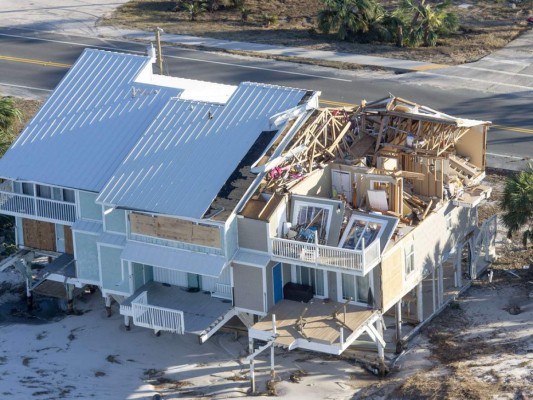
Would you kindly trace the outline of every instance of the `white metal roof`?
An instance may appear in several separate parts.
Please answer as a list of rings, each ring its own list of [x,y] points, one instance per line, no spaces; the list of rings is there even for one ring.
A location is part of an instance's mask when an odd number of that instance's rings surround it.
[[[192,252],[185,250],[131,241],[127,241],[126,245],[121,254],[122,259],[147,265],[203,275],[215,277],[219,277],[226,264],[225,258],[222,256]]]
[[[263,131],[271,130],[269,118],[278,113],[296,106],[307,92],[303,90],[261,84],[243,83],[238,87],[225,105],[174,99],[169,102],[111,178],[96,201],[111,206],[191,218],[201,218],[208,209],[214,199],[244,158]]]
[[[40,110],[0,161],[0,177],[24,180],[97,192],[101,189],[170,97],[178,95],[180,90],[173,88],[161,88],[135,83],[135,78],[144,70],[152,67],[150,57],[86,49],[66,75]]]

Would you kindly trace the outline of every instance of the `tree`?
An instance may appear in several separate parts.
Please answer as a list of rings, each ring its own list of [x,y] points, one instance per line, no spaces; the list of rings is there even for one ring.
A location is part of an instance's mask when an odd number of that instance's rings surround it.
[[[525,228],[522,235],[522,240],[525,247],[529,241],[533,244],[533,168],[530,164],[526,169],[511,176],[506,179],[503,196],[500,202],[500,206],[504,212],[503,217],[503,222],[508,230],[508,237],[511,238],[513,234]]]
[[[16,106],[14,99],[11,97],[0,97],[0,157],[5,153],[13,141],[16,135],[13,131],[13,126],[15,122],[21,120],[21,112]]]
[[[407,13],[412,13],[413,17],[409,28],[409,32],[407,36],[408,45],[415,46],[422,42],[424,46],[435,46],[439,34],[454,32],[458,27],[458,19],[456,14],[447,10],[450,4],[448,0],[434,5],[426,4],[424,0],[415,5],[412,0],[403,0],[400,9]]]
[[[336,36],[341,40],[352,39],[357,34],[373,32],[379,32],[384,14],[383,8],[374,0],[321,0],[325,8],[319,11],[318,16],[318,28],[325,33],[336,32]]]
[[[206,12],[207,8],[206,4],[203,2],[192,0],[192,1],[184,3],[183,6],[184,10],[189,13],[191,22],[192,21],[196,21],[198,16],[202,15]]]

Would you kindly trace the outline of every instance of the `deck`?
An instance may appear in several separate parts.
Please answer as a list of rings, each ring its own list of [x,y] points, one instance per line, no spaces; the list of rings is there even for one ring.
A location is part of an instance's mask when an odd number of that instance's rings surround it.
[[[192,333],[198,335],[208,328],[212,323],[232,309],[232,305],[231,301],[213,297],[209,292],[190,292],[185,288],[170,285],[152,281],[140,287],[133,295],[128,298],[121,304],[121,308],[131,307],[131,302],[139,296],[142,292],[147,291],[148,305],[182,311],[184,315],[184,328],[186,333]]]
[[[348,338],[354,333],[360,332],[362,334],[366,325],[372,323],[377,311],[363,307],[318,299],[313,299],[310,303],[304,303],[287,300],[282,300],[272,308],[267,316],[252,326],[251,331],[256,331],[251,334],[258,339],[262,339],[266,336],[260,332],[272,335],[272,315],[274,314],[276,318],[277,336],[273,343],[287,348],[302,347],[302,342],[315,343],[320,345],[345,347]],[[303,314],[302,329],[298,329],[298,321]],[[337,316],[333,319],[333,313],[337,311]],[[341,327],[343,332],[341,338]],[[352,340],[357,339],[353,336]]]

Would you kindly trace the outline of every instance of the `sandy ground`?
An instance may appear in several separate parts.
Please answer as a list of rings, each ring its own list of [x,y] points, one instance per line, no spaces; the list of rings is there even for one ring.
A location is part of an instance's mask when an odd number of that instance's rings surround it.
[[[97,294],[84,296],[77,300],[75,308],[83,313],[75,316],[56,315],[47,321],[31,320],[27,323],[6,321],[0,322],[0,395],[2,399],[57,399],[61,398],[132,399],[150,399],[156,393],[162,393],[165,399],[186,398],[206,398],[215,399],[245,397],[248,387],[248,365],[242,358],[246,356],[247,340],[243,336],[237,340],[229,333],[219,333],[201,346],[193,335],[162,334],[158,338],[149,330],[133,326],[131,331],[126,331],[115,303],[113,317],[107,318],[101,297]],[[375,379],[359,367],[346,361],[302,352],[287,353],[279,349],[275,355],[279,382],[276,389],[280,397],[288,399],[316,398],[327,399],[350,399],[354,392],[354,386],[360,386],[368,379],[371,384]],[[0,279],[11,282],[0,301],[5,302],[20,298],[21,294],[8,293],[15,289],[18,275],[13,269],[0,274]],[[265,390],[265,383],[269,375],[269,354],[267,351],[257,362],[258,389]],[[304,372],[299,383],[291,383],[290,376],[299,371]],[[23,312],[24,302],[16,304]]]

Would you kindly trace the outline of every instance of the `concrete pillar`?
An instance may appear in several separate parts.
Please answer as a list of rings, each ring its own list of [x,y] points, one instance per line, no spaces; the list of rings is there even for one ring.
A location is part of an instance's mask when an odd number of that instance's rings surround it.
[[[130,331],[131,328],[130,323],[130,317],[126,315],[124,317],[124,321],[125,327],[127,331]]]
[[[67,299],[67,314],[72,315],[70,314],[74,314],[74,308],[73,297],[75,286],[71,284],[65,284],[66,295]]]
[[[401,340],[402,336],[402,326],[401,305],[401,300],[396,303],[395,309],[396,329],[396,341],[397,343]]]
[[[421,282],[417,285],[417,295],[416,293],[417,301],[417,317],[419,321],[419,322],[423,322],[424,318],[423,311],[423,281],[419,281]]]
[[[250,372],[250,376],[251,394],[255,394],[256,392],[255,372],[254,369],[254,359],[250,358],[249,364]],[[254,339],[250,337],[249,342],[249,355],[253,354],[254,350]]]
[[[107,316],[108,318],[112,316],[112,312],[111,307],[112,300],[111,296],[107,295],[105,298],[105,307],[107,314]]]
[[[444,290],[443,269],[443,264],[439,264],[437,272],[438,272],[438,286],[437,284],[438,290],[437,295],[438,303],[438,307],[439,307],[443,304],[444,300]]]
[[[32,293],[30,287],[30,280],[28,279],[26,279],[26,299],[27,309],[28,311],[32,311],[33,309],[33,298]]]
[[[433,309],[432,313],[434,313],[436,310],[437,303],[436,294],[436,290],[435,273],[435,269],[433,269],[432,272],[432,293]]]

